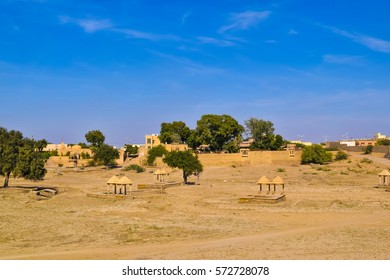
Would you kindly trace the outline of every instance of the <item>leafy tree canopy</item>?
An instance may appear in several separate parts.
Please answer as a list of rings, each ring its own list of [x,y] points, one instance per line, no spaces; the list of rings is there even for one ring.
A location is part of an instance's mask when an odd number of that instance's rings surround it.
[[[252,149],[271,150],[279,150],[282,146],[284,141],[281,135],[274,135],[274,127],[273,122],[255,118],[251,118],[245,122],[246,130],[248,134],[249,134],[253,137],[254,141],[252,145]]]
[[[164,155],[168,154],[168,152],[165,148],[164,146],[160,145],[157,146],[152,148],[148,151],[147,160],[147,165],[149,166],[153,166],[156,158],[158,157],[162,157]]]
[[[373,150],[373,146],[371,145],[367,145],[369,146],[366,146],[364,150],[364,154],[371,154]]]
[[[100,145],[96,150],[95,148],[93,159],[97,162],[106,166],[115,165],[115,159],[119,159],[119,154],[118,150],[111,146],[106,144],[100,144]]]
[[[86,141],[90,143],[91,143],[92,146],[96,148],[103,144],[105,140],[105,136],[103,134],[100,130],[92,130],[85,134]]]
[[[302,152],[301,163],[304,164],[314,163],[315,164],[323,164],[327,162],[331,162],[333,157],[332,153],[328,152],[320,145],[315,145],[309,146],[305,146]]]
[[[84,149],[89,148],[89,146],[85,143],[81,142],[77,144],[79,145],[79,146]]]
[[[189,176],[195,174],[193,175],[198,175],[199,173],[203,171],[203,167],[197,156],[195,155],[190,151],[174,151],[169,153],[168,153],[163,160],[164,163],[171,167],[176,168],[182,169],[183,173],[183,179],[185,184],[187,184]]]
[[[344,160],[348,159],[349,155],[346,152],[342,151],[338,151],[335,157],[336,162],[337,161]]]
[[[107,166],[105,167],[111,166],[115,166],[116,164],[115,160],[119,158],[119,151],[113,147],[104,143],[105,137],[100,130],[92,130],[85,134],[85,139],[86,137],[87,142],[91,143],[92,147],[91,148],[93,152],[93,164],[101,164]]]
[[[390,146],[390,139],[379,139],[378,141],[377,139],[376,146],[382,146],[380,145],[385,146]]]
[[[233,147],[238,148],[238,144],[242,138],[241,134],[244,132],[244,128],[232,117],[228,115],[221,115],[207,114],[202,116],[200,120],[197,121],[197,126],[195,130],[189,138],[189,142],[191,147],[195,148],[201,144],[207,144],[210,146],[210,150],[217,152],[224,150],[233,150]]]
[[[190,128],[183,122],[181,121],[175,121],[171,123],[166,123],[164,122],[161,124],[161,128],[159,138],[162,143],[168,143],[166,144],[177,143],[186,143],[189,136],[190,136],[191,132]]]
[[[43,148],[47,145],[47,140],[35,140],[23,137],[22,133],[14,130],[8,131],[4,128],[0,127],[0,175],[5,176],[4,187],[8,187],[9,179],[12,174],[15,177],[22,177],[34,181],[43,179],[43,178],[46,173],[44,166],[50,154],[42,152]]]
[[[125,146],[125,152],[129,155],[133,155],[138,154],[139,147],[135,145],[127,144]]]

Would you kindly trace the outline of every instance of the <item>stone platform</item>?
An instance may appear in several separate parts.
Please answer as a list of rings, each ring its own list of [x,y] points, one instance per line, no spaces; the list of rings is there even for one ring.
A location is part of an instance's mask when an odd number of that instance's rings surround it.
[[[275,204],[280,202],[285,201],[286,197],[285,194],[282,194],[278,195],[249,195],[245,197],[239,198],[238,201],[240,203],[264,203]]]

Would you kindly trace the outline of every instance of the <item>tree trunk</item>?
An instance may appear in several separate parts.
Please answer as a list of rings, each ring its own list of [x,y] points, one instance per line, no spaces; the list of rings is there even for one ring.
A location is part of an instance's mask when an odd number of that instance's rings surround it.
[[[9,187],[8,186],[10,175],[8,172],[5,176],[5,179],[3,187],[5,188]]]
[[[184,184],[187,184],[187,181],[188,175],[186,174],[187,173],[183,171],[183,174]]]

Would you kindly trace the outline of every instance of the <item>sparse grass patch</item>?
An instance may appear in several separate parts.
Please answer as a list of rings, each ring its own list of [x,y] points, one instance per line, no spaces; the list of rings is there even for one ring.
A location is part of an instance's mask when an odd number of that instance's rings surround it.
[[[320,171],[327,171],[327,172],[332,170],[328,167],[318,167],[317,170]]]
[[[285,172],[287,171],[283,168],[279,168],[275,171],[278,172]]]
[[[372,164],[373,162],[373,161],[367,158],[364,158],[359,162],[363,163]]]
[[[129,171],[134,170],[138,173],[146,171],[145,170],[145,168],[141,167],[142,166],[136,164],[132,164],[132,165],[127,166],[123,168],[122,167],[122,171]]]
[[[348,167],[348,169],[347,167],[348,171],[353,172],[357,174],[364,172],[363,170],[353,169],[355,168]]]
[[[160,230],[164,228],[159,226],[152,224],[154,225],[149,226],[148,229],[155,230]]]
[[[87,166],[89,167],[93,167],[97,166],[96,162],[94,160],[90,160],[87,162]]]

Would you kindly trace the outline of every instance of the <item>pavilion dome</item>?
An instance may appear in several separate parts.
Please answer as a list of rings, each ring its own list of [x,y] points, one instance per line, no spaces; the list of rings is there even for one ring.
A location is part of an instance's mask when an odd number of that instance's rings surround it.
[[[121,177],[118,181],[118,184],[129,185],[133,184],[132,183],[132,181],[128,178],[125,176]]]
[[[284,182],[282,178],[278,176],[276,176],[272,181],[273,184],[284,184]]]
[[[119,178],[116,176],[114,176],[110,178],[107,182],[107,184],[118,184],[119,182]]]
[[[386,169],[383,170],[377,175],[382,176],[390,176],[390,172]]]
[[[269,184],[270,183],[269,179],[265,176],[263,176],[258,180],[257,184]]]

